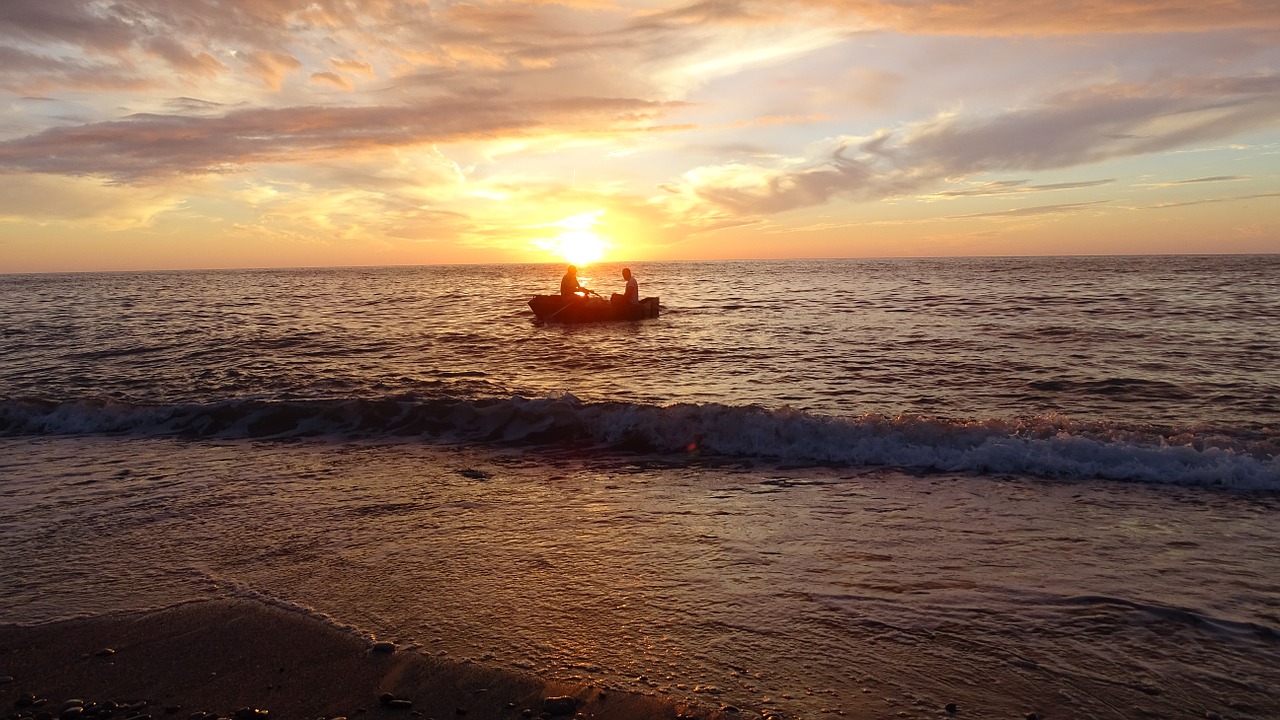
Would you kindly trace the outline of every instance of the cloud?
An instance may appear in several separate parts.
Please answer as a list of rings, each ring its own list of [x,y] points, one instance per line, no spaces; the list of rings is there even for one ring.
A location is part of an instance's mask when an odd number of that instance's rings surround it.
[[[98,0],[3,0],[0,4],[0,45],[43,54],[69,62],[94,62],[101,69],[127,73],[149,58],[159,61],[182,77],[191,76],[207,79],[231,70],[220,58],[240,57],[248,74],[275,90],[286,73],[301,69],[296,52],[327,45],[353,57],[359,47],[420,47],[433,31],[427,4],[410,0],[241,0],[113,0],[109,3]],[[104,80],[99,88],[109,91],[123,83]],[[385,54],[393,57],[397,51],[388,49]]]
[[[170,99],[164,104],[168,109],[176,114],[191,115],[204,115],[221,113],[225,111],[225,104],[184,96]]]
[[[1184,180],[1142,184],[1143,187],[1151,187],[1162,188],[1213,183],[1244,181],[1254,179],[1248,176],[1230,175],[1218,176],[1196,178]]]
[[[1027,185],[1027,180],[1014,180],[982,183],[971,189],[944,191],[933,194],[940,197],[966,197],[1034,193],[1094,187],[1114,183],[1114,178],[1090,181],[1053,183],[1037,185]]]
[[[770,165],[734,165],[696,169],[686,173],[680,182],[663,187],[668,193],[681,196],[689,205],[704,203],[738,213],[768,214],[825,203],[838,195],[867,200],[924,192],[946,179],[992,172],[1037,171],[1081,166],[1112,159],[1167,151],[1197,143],[1218,141],[1243,132],[1274,127],[1280,120],[1280,74],[1259,76],[1183,78],[1149,85],[1113,84],[1092,86],[1052,96],[1037,104],[992,115],[941,114],[933,119],[866,137],[837,137],[820,144],[808,160]]]
[[[905,136],[906,152],[914,159],[943,166],[946,172],[964,173],[1006,169],[1036,170],[1070,166],[1119,157],[1163,151],[1198,142],[1221,139],[1248,129],[1264,128],[1280,118],[1280,75],[1248,77],[1187,79],[1149,85],[1122,84],[1102,85],[1061,93],[1036,106],[991,117],[973,118],[951,116],[915,127]]]
[[[353,74],[360,74],[372,78],[376,76],[372,65],[365,61],[331,58],[329,61],[330,66],[337,70]]]
[[[160,36],[147,39],[145,43],[146,50],[168,62],[171,67],[181,72],[205,78],[212,78],[229,68],[206,52],[194,53],[171,37]]]
[[[310,78],[312,83],[321,84],[326,84],[342,90],[350,90],[352,86],[348,81],[336,73],[330,72],[318,72],[312,74]]]
[[[625,142],[647,153],[609,166],[613,183],[650,186],[678,174],[654,204],[669,216],[701,229],[759,224],[761,217],[847,198],[868,200],[931,192],[943,197],[1028,194],[1096,187],[1113,181],[968,183],[970,178],[1010,177],[1222,142],[1280,123],[1280,76],[1233,69],[1274,66],[1274,45],[1280,12],[1274,0],[1061,0],[807,0],[784,4],[750,0],[710,0],[680,4],[585,1],[436,3],[402,0],[0,0],[0,89],[55,98],[58,108],[15,110],[6,120],[0,172],[29,172],[149,187],[179,176],[225,173],[276,163],[304,176],[315,167],[349,167],[352,186],[377,194],[386,178],[359,175],[363,161],[438,144],[462,159],[473,184],[487,176],[546,178],[538,163],[591,161],[590,152],[613,158]],[[1199,40],[1188,66],[1221,76],[1177,77],[1170,39],[1080,38],[1044,44],[889,37],[888,32],[979,36],[1173,32],[1242,28]],[[678,147],[718,153],[714,161],[647,141],[684,98],[697,100],[704,141],[687,140]],[[981,46],[1007,64],[1013,52],[1035,64],[1034,78],[987,69],[991,58],[957,54]],[[323,193],[327,203],[365,208],[340,187],[294,186],[301,209],[308,193]],[[999,111],[957,110],[918,120],[955,99]],[[435,216],[409,201],[402,212],[428,226]],[[973,80],[953,89],[943,61]],[[1088,81],[1092,85],[1054,94],[1049,89]],[[1027,102],[1026,87],[1046,88],[1036,101]],[[1244,38],[1236,55],[1221,49]],[[880,131],[853,122],[889,123]],[[1225,182],[1226,175],[1185,182]]]
[[[468,76],[471,71],[499,71],[516,80],[523,71],[542,70],[543,87],[572,85],[584,94],[622,94],[669,98],[710,77],[737,72],[749,64],[773,61],[837,42],[854,30],[889,30],[903,33],[993,35],[1100,32],[1167,32],[1231,27],[1253,31],[1280,30],[1280,10],[1273,0],[1061,0],[977,0],[949,3],[914,0],[806,0],[791,5],[750,0],[711,0],[647,9],[642,4],[599,2],[518,2],[429,4],[414,0],[118,0],[3,0],[0,4],[0,44],[69,61],[97,63],[98,71],[114,70],[120,78],[101,77],[103,90],[131,86],[141,77],[162,83],[164,75],[141,70],[146,61],[157,61],[175,72],[179,82],[245,73],[274,91],[291,72],[398,77],[430,67]],[[881,70],[855,69],[871,102],[883,103],[897,92],[898,78]],[[54,84],[58,75],[46,75],[39,81]],[[83,75],[75,87],[86,87]]]
[[[157,85],[156,81],[139,74],[132,66],[112,61],[93,61],[75,58],[54,57],[0,44],[0,87],[20,95],[35,95],[58,89],[81,90],[133,91],[151,89]]]
[[[0,223],[63,223],[79,226],[89,226],[110,231],[133,229],[150,225],[159,215],[180,208],[185,194],[182,189],[169,186],[163,187],[133,188],[105,186],[91,179],[22,174],[0,174],[0,182],[6,190],[0,194]]]
[[[998,218],[1017,218],[1057,214],[1072,213],[1084,208],[1109,202],[1102,200],[1078,203],[1060,204],[1037,206],[999,211],[950,216],[944,219],[975,219]]]
[[[1103,33],[1156,33],[1238,28],[1280,28],[1280,7],[1272,0],[968,0],[962,2],[936,2],[928,0],[804,0],[803,5],[843,17],[856,27],[911,33],[957,35],[1029,35]]]
[[[108,8],[88,0],[65,0],[53,3],[48,0],[4,0],[0,5],[0,37],[31,43],[57,42],[102,51],[119,51],[133,44],[138,35],[136,29],[122,17],[105,12]]]
[[[696,3],[667,12],[645,13],[626,3],[476,2],[432,5],[415,0],[146,0],[3,0],[0,4],[0,45],[76,63],[94,63],[101,90],[119,89],[144,78],[154,85],[169,84],[175,94],[189,94],[194,80],[203,80],[201,94],[219,99],[246,97],[244,78],[277,93],[291,74],[328,81],[324,73],[387,79],[400,88],[417,80],[534,96],[561,95],[569,87],[575,94],[670,99],[701,81],[838,41],[841,30],[755,11],[754,24],[730,2]],[[38,82],[41,89],[57,88],[58,73],[25,79],[10,71],[17,81]],[[80,77],[74,88],[87,89],[86,78]]]
[[[258,51],[250,52],[236,55],[244,62],[246,70],[250,75],[258,79],[266,86],[274,90],[279,90],[286,75],[300,71],[304,65],[294,57],[285,53]]]
[[[1268,193],[1206,199],[1182,202],[1163,203],[1151,206],[1143,209],[1167,209],[1209,204],[1213,204],[1275,198],[1280,197],[1280,192]]]
[[[345,154],[369,150],[548,133],[622,132],[651,129],[648,122],[668,109],[668,104],[613,98],[572,98],[512,104],[500,98],[450,98],[412,106],[251,108],[212,117],[179,115],[139,114],[120,120],[48,129],[32,135],[0,143],[0,170],[37,172],[81,176],[100,176],[124,183],[174,175],[228,172],[250,163],[285,163],[340,159]]]

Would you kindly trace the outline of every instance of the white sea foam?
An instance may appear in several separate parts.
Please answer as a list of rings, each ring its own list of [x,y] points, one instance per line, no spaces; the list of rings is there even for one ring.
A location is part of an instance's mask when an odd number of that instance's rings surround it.
[[[917,416],[832,417],[783,408],[697,404],[586,403],[565,392],[554,397],[476,400],[408,397],[295,401],[230,400],[219,403],[157,406],[105,401],[53,402],[17,399],[0,403],[0,434],[104,434],[271,439],[310,437],[334,439],[416,439],[451,442],[490,442],[547,445],[574,443],[649,453],[761,459],[784,463],[888,466],[933,471],[1028,475],[1059,479],[1091,478],[1257,490],[1280,490],[1280,462],[1277,458],[1277,434],[1218,428],[1135,428],[1099,423],[1081,423],[1054,416],[1011,421],[960,421]]]

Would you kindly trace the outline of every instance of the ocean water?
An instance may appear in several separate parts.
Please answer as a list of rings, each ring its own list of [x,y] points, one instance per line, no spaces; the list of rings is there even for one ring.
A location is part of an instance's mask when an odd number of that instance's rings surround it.
[[[934,717],[945,702],[958,701],[971,717],[1183,717],[1280,718],[1280,256],[859,260],[633,264],[643,296],[661,296],[663,315],[654,321],[580,326],[538,325],[525,304],[533,294],[555,292],[562,267],[539,265],[0,276],[0,568],[0,622],[27,622],[144,608],[227,594],[258,598],[428,651],[562,679],[779,712],[786,716]],[[604,293],[621,289],[620,265],[587,267],[582,282]]]

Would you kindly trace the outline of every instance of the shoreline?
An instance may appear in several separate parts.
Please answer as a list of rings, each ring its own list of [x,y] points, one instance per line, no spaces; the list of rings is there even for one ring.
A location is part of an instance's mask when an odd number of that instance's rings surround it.
[[[733,717],[937,719],[954,703],[958,718],[1229,718],[1280,719],[1274,604],[1275,500],[1188,488],[911,474],[892,469],[798,469],[661,465],[627,458],[540,456],[467,446],[193,443],[141,439],[45,438],[13,456],[3,516],[7,628],[0,625],[0,677],[0,707],[10,714],[20,691],[47,696],[52,720],[65,700],[150,702],[152,720],[216,720],[240,708],[263,708],[284,719],[400,720],[538,717],[548,696],[581,697],[583,717]],[[373,656],[369,632],[408,646],[389,657]],[[382,707],[377,700],[384,691],[413,702],[407,711]]]
[[[710,720],[731,716],[735,709],[709,707],[671,698],[660,698],[591,685],[557,683],[513,671],[432,656],[410,649],[393,649],[295,611],[242,599],[217,599],[185,603],[160,610],[59,621],[35,626],[0,625],[0,700],[6,718],[49,712],[58,719],[68,699],[119,707],[110,717],[188,720],[192,718],[366,718],[370,720],[405,720],[458,718],[603,717],[630,720],[657,718],[696,718]],[[106,714],[72,711],[70,716],[104,718]]]

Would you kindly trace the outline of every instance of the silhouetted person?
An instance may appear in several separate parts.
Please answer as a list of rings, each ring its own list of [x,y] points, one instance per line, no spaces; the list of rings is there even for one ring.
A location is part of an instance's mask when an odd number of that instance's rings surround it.
[[[622,269],[622,276],[626,281],[625,289],[623,294],[616,294],[611,295],[611,301],[615,304],[623,304],[634,305],[639,304],[640,298],[639,299],[638,285],[629,268]]]
[[[561,280],[560,293],[563,302],[569,302],[576,299],[579,295],[584,299],[590,291],[579,284],[576,274],[576,267],[570,264]]]

